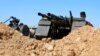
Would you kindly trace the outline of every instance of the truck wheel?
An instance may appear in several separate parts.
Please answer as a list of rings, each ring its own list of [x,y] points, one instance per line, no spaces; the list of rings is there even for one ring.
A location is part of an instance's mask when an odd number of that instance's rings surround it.
[[[22,25],[20,28],[20,32],[25,36],[29,36],[29,32],[30,34],[29,29],[27,25]]]

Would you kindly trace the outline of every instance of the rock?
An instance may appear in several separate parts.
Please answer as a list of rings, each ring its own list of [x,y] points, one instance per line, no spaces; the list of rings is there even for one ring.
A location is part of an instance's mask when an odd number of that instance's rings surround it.
[[[54,46],[46,43],[44,47],[45,47],[47,50],[52,51],[54,50]]]

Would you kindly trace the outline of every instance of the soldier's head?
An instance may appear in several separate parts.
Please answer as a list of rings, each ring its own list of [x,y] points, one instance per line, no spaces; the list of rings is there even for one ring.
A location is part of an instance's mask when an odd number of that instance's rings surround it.
[[[83,19],[87,18],[86,17],[86,13],[83,11],[81,12],[80,13],[80,17]]]

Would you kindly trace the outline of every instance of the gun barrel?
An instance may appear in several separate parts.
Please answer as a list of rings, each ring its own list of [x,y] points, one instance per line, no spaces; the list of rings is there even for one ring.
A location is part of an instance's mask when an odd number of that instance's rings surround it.
[[[50,13],[47,13],[48,16],[53,17],[56,19],[62,19],[60,17]]]
[[[15,18],[12,16],[10,18],[3,22],[5,23],[11,19]]]
[[[9,19],[8,19],[5,21],[3,22],[5,23],[11,19],[10,17]]]
[[[50,17],[46,15],[39,12],[38,15],[43,17],[50,18]]]
[[[13,19],[13,20],[17,19],[17,18],[13,16],[9,17]]]
[[[47,13],[48,16],[57,17],[56,15],[49,13]]]
[[[38,14],[39,16],[43,16],[43,14],[39,12]]]

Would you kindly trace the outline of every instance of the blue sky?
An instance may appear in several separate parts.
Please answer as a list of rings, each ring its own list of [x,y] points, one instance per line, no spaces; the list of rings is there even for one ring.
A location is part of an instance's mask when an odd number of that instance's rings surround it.
[[[38,21],[42,18],[36,14],[39,12],[46,13],[50,12],[57,15],[68,16],[69,18],[69,10],[71,10],[73,14],[74,17],[80,17],[79,13],[82,11],[85,11],[87,15],[87,16],[86,20],[90,21],[94,26],[99,28],[100,27],[99,23],[100,25],[99,21],[100,23],[99,19],[100,21],[100,6],[99,8],[100,4],[100,0],[0,0],[0,21],[4,21],[10,17],[10,16],[14,16],[18,18],[19,20],[20,18],[20,21],[30,26],[36,26],[38,25]]]

